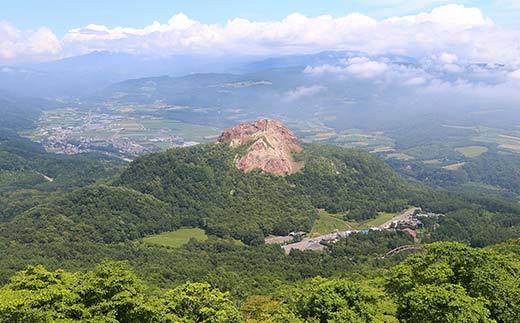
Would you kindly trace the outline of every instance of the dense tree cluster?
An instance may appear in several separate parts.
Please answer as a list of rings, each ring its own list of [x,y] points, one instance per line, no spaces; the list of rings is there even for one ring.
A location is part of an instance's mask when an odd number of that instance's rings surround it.
[[[494,253],[470,248],[461,244],[445,243],[437,243],[425,247],[428,252],[424,255],[411,257],[393,269],[386,286],[389,293],[393,295],[399,307],[397,314],[398,318],[404,322],[421,322],[425,321],[438,322],[515,322],[520,316],[520,262]]]
[[[223,290],[212,276],[205,277],[203,281],[195,283],[182,283],[170,290],[152,289],[132,271],[126,262],[103,261],[91,271],[73,273],[61,270],[49,271],[41,266],[30,266],[12,276],[7,284],[0,288],[0,320],[41,322],[52,321],[173,322],[410,322],[515,322],[520,314],[520,261],[492,251],[475,249],[456,243],[438,243],[424,246],[426,252],[408,257],[404,262],[390,268],[388,273],[371,269],[374,277],[357,276],[325,278],[319,277],[279,284],[277,288],[263,293],[237,296]],[[226,276],[230,279],[235,279],[224,268],[216,276]]]
[[[93,271],[84,274],[66,272],[62,270],[50,272],[41,266],[31,266],[13,276],[8,284],[0,288],[0,320],[8,322],[88,321],[94,322],[241,322],[240,314],[227,293],[223,293],[204,283],[186,283],[157,297],[145,295],[145,285],[129,268],[125,263],[106,261],[97,266]]]
[[[101,243],[114,243],[137,239],[147,235],[173,230],[179,227],[179,219],[171,211],[167,204],[147,195],[126,188],[92,185],[51,199],[20,214],[0,228],[3,236],[22,243],[45,242],[80,242],[91,241]]]
[[[326,145],[307,145],[299,157],[306,164],[302,171],[292,175],[287,178],[290,183],[294,184],[301,193],[309,196],[315,207],[322,208],[332,213],[349,212],[349,218],[358,219],[367,219],[375,216],[377,211],[390,211],[394,212],[403,208],[408,202],[404,197],[406,191],[410,186],[379,159],[359,150],[343,149]]]

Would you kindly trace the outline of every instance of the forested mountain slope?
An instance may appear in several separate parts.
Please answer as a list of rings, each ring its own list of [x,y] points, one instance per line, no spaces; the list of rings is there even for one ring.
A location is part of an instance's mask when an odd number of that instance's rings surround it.
[[[142,194],[133,190],[120,187],[112,187],[101,185],[92,185],[51,199],[18,215],[11,221],[1,228],[2,236],[24,243],[33,243],[43,241],[47,243],[54,242],[62,242],[69,243],[89,241],[100,243],[114,243],[141,238],[146,235],[175,229],[179,227],[179,217],[174,216],[167,204],[147,195]]]
[[[407,203],[404,197],[407,185],[402,179],[380,160],[366,153],[355,150],[329,146],[309,145],[294,157],[304,165],[301,171],[285,176],[281,176],[257,170],[245,172],[236,167],[236,160],[251,149],[252,141],[236,147],[223,143],[171,150],[138,158],[122,173],[119,183],[167,202],[181,215],[183,224],[200,226],[219,236],[231,236],[247,243],[259,243],[266,234],[284,234],[298,230],[309,231],[317,215],[316,208],[324,208],[331,212],[351,212],[360,218],[375,216],[375,211],[394,210],[404,207]]]

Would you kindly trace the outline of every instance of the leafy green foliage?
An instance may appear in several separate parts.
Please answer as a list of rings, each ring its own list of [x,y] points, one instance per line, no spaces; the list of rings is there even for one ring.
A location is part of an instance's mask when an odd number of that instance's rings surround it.
[[[352,261],[356,263],[362,263],[372,258],[381,256],[381,251],[389,251],[400,246],[413,244],[415,239],[405,232],[379,231],[374,231],[367,234],[355,234],[346,239],[342,239],[336,243],[330,245],[330,252],[335,257],[347,257]]]
[[[476,247],[482,247],[502,242],[520,236],[519,218],[516,213],[494,213],[474,207],[461,209],[448,213],[445,217],[441,217],[434,222],[430,222],[427,226],[429,233],[425,240],[426,242],[441,241],[457,241],[464,242]]]
[[[241,318],[239,312],[229,298],[227,293],[223,293],[217,289],[213,289],[208,283],[187,283],[176,288],[166,293],[164,297],[163,304],[168,314],[172,314],[181,318],[183,322],[203,322],[207,323],[214,322],[240,322]]]
[[[299,315],[306,320],[315,320],[319,322],[377,322],[377,314],[375,304],[378,299],[378,295],[373,291],[362,287],[358,284],[347,280],[324,280],[320,278],[315,278],[309,282],[296,304]]]
[[[112,187],[100,185],[86,187],[56,198],[35,207],[17,216],[0,229],[3,235],[24,243],[41,242],[49,243],[53,241],[62,242],[73,242],[92,241],[106,243],[111,243],[140,238],[146,235],[172,230],[178,227],[180,221],[172,213],[167,204],[147,195],[125,188]]]
[[[10,283],[0,288],[0,321],[19,321],[44,322],[61,320],[72,321],[135,322],[152,321],[201,322],[241,322],[239,312],[229,299],[227,294],[211,288],[208,284],[188,283],[168,292],[159,300],[144,293],[144,284],[128,267],[124,262],[104,261],[96,267],[94,271],[83,274],[73,274],[59,270],[51,273],[41,266],[29,267],[12,277]]]
[[[476,299],[467,295],[465,291],[461,286],[453,284],[449,284],[444,286],[426,285],[417,287],[412,291],[404,295],[404,302],[406,302],[399,314],[401,322],[431,322],[435,323],[456,322],[467,322],[482,323],[487,322],[491,323],[496,321],[490,319],[490,315],[489,311],[485,306],[485,302],[481,299]]]
[[[520,263],[492,252],[473,249],[460,244],[443,242],[426,246],[428,253],[424,255],[410,257],[401,264],[394,268],[387,282],[387,289],[394,297],[399,306],[398,313],[398,318],[408,322],[415,321],[419,318],[427,318],[437,317],[435,322],[455,322],[459,321],[476,322],[490,322],[494,320],[501,322],[514,322],[520,315]]]
[[[403,199],[404,193],[408,186],[402,179],[380,160],[362,151],[351,149],[345,149],[324,145],[308,145],[298,157],[305,162],[305,167],[299,172],[288,177],[289,182],[295,184],[302,194],[308,195],[315,207],[322,208],[332,213],[345,212],[349,211],[359,216],[349,216],[352,218],[363,219],[375,217],[377,211],[397,211],[406,205],[407,201]]]

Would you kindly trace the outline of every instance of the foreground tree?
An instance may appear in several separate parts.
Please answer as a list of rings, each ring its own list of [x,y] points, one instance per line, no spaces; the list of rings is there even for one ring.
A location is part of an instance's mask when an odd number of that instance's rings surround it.
[[[416,322],[421,315],[426,321],[437,322],[487,322],[493,320],[500,322],[517,322],[520,315],[520,263],[509,258],[490,251],[474,249],[458,243],[451,243],[443,242],[426,246],[427,253],[423,255],[414,255],[393,269],[386,285],[387,291],[394,296],[398,306],[398,318],[405,322]]]
[[[297,314],[307,321],[328,322],[376,322],[381,321],[381,316],[377,309],[377,304],[381,296],[376,290],[361,286],[358,283],[343,279],[325,279],[318,277],[307,282],[296,302]]]
[[[80,319],[86,316],[86,310],[81,302],[81,297],[77,290],[80,283],[79,275],[65,272],[61,270],[50,272],[41,266],[29,266],[27,269],[19,272],[12,277],[10,283],[4,286],[0,290],[0,322],[45,322],[54,321],[67,318],[72,319]]]
[[[65,321],[110,322],[240,322],[241,318],[237,309],[231,301],[228,294],[212,288],[207,283],[188,283],[170,291],[160,298],[147,298],[144,292],[145,285],[129,268],[126,262],[104,261],[96,267],[94,271],[83,274],[65,272],[61,269],[51,273],[41,266],[31,266],[13,276],[8,284],[0,288],[0,322],[44,322]]]
[[[163,308],[161,312],[165,313],[164,318],[168,320],[187,322],[202,322],[206,323],[215,322],[241,322],[241,317],[239,312],[230,299],[228,293],[224,293],[217,289],[213,289],[208,283],[187,283],[176,288],[166,293],[163,302]]]

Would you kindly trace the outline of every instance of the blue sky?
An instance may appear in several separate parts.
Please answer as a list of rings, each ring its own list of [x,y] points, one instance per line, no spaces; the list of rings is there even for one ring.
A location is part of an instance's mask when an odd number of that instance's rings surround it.
[[[180,1],[154,0],[145,1],[141,0],[128,1],[120,0],[0,0],[0,21],[6,21],[21,29],[36,29],[42,26],[50,27],[58,36],[62,36],[70,29],[85,26],[92,23],[105,25],[109,27],[124,26],[141,27],[149,24],[155,20],[162,22],[166,21],[174,14],[182,12],[192,19],[207,23],[224,23],[228,20],[239,17],[254,21],[274,21],[279,20],[294,12],[298,12],[310,17],[326,14],[341,16],[353,12],[358,12],[379,19],[395,16],[410,15],[430,10],[437,6],[453,2],[479,8],[489,17],[500,25],[520,25],[520,0],[456,1],[428,0],[368,0],[363,1],[355,0],[268,0],[256,1],[234,0],[219,1],[199,0]]]
[[[327,50],[356,50],[371,54],[391,53],[429,59],[446,53],[461,61],[507,63],[520,66],[520,0],[460,0],[456,2],[441,0],[267,0],[257,1],[235,0],[222,1],[196,0],[185,1],[147,0],[85,0],[0,0],[0,64],[53,60],[98,51],[121,52],[147,56],[190,55],[268,57],[274,55],[311,53]]]

